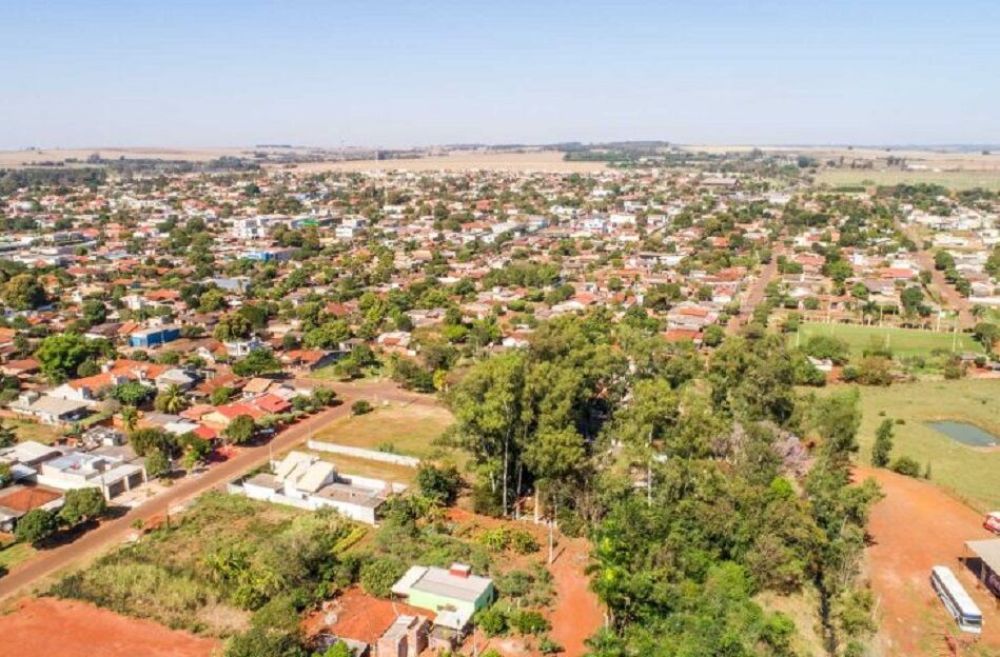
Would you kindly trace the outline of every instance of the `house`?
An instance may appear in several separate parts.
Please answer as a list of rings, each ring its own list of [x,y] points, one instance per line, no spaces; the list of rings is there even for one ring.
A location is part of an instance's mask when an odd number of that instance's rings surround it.
[[[41,423],[52,425],[59,425],[71,423],[81,419],[90,413],[90,406],[87,402],[60,398],[48,395],[40,395],[36,392],[29,392],[21,394],[10,406],[14,412],[38,418]]]
[[[284,504],[311,510],[327,507],[332,508],[349,518],[372,525],[376,523],[378,511],[391,493],[405,491],[405,486],[389,484],[381,480],[342,475],[336,472],[333,464],[311,455],[292,450],[282,461],[273,464],[273,474],[263,473],[251,477],[236,485],[249,498]]]
[[[173,325],[154,327],[134,332],[129,337],[129,346],[136,348],[150,348],[162,345],[180,338],[180,328]]]
[[[57,458],[41,463],[36,479],[38,483],[63,491],[84,488],[98,488],[109,500],[147,481],[145,465],[139,461],[128,463],[106,455],[68,450]]]
[[[436,614],[431,637],[431,647],[442,648],[453,645],[465,632],[474,614],[492,603],[495,591],[492,579],[471,574],[471,566],[455,563],[447,569],[436,567],[412,566],[391,588],[393,595],[403,598],[411,606],[432,611]]]
[[[376,646],[376,657],[414,657],[418,655],[428,646],[431,623],[425,616],[400,615],[378,640]]]
[[[42,486],[34,486],[16,485],[0,490],[0,531],[10,533],[15,530],[17,521],[31,510],[38,509],[53,511],[61,507],[64,501],[63,492]]]

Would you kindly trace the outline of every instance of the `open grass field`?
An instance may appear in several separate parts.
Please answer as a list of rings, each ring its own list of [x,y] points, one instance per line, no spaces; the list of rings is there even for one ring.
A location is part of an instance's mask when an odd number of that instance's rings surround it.
[[[433,457],[442,449],[432,444],[453,422],[452,414],[443,407],[431,404],[391,402],[385,405],[377,405],[374,411],[364,415],[347,417],[334,421],[315,434],[314,439],[368,449],[384,449],[395,453],[423,458]]]
[[[953,348],[960,353],[966,352],[983,353],[983,347],[970,336],[962,333],[955,335],[949,332],[938,332],[915,329],[908,329],[848,324],[833,324],[805,322],[801,325],[797,337],[793,333],[790,340],[804,342],[814,335],[833,336],[846,342],[850,346],[852,354],[860,354],[874,343],[880,346],[888,346],[895,356],[928,356],[933,351],[938,349],[950,352]]]
[[[862,422],[859,433],[860,461],[868,465],[876,428],[885,417],[905,420],[904,424],[896,424],[893,456],[910,456],[922,464],[931,463],[933,483],[953,493],[980,511],[1000,509],[1000,448],[977,448],[960,444],[925,424],[937,420],[953,420],[967,422],[1000,437],[1000,380],[960,380],[956,381],[926,381],[893,385],[889,387],[861,387]]]
[[[834,187],[864,185],[890,186],[900,184],[934,184],[957,190],[973,189],[977,187],[995,191],[1000,190],[1000,171],[983,171],[973,170],[951,171],[920,171],[841,169],[828,169],[819,172],[815,179],[817,184],[827,184]]]

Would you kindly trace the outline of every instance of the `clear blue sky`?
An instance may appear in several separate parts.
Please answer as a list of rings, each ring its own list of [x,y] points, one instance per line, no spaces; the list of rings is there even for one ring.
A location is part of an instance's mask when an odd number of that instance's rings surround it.
[[[737,1],[733,0],[587,1],[521,0],[409,1],[215,0],[159,2],[155,0],[0,0],[0,148],[132,145],[240,146],[266,142],[332,146],[346,144],[390,147],[461,142],[547,142],[563,140],[661,139],[692,143],[789,143],[920,144],[1000,143],[1000,0]]]

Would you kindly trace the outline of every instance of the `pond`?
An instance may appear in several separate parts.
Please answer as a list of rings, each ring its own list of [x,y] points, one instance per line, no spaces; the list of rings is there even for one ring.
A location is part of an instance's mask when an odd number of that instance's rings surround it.
[[[950,421],[940,421],[936,422],[929,422],[928,426],[946,435],[956,441],[966,445],[978,447],[989,447],[998,445],[998,438],[993,435],[974,425],[962,422]]]

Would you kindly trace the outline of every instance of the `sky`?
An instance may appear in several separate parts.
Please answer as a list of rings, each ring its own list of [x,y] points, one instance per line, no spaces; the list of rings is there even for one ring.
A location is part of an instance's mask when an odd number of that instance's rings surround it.
[[[199,0],[0,0],[0,147],[243,146],[263,143],[394,148],[453,143],[522,143],[654,139],[693,144],[1000,144],[1000,0],[763,0],[609,1]]]

